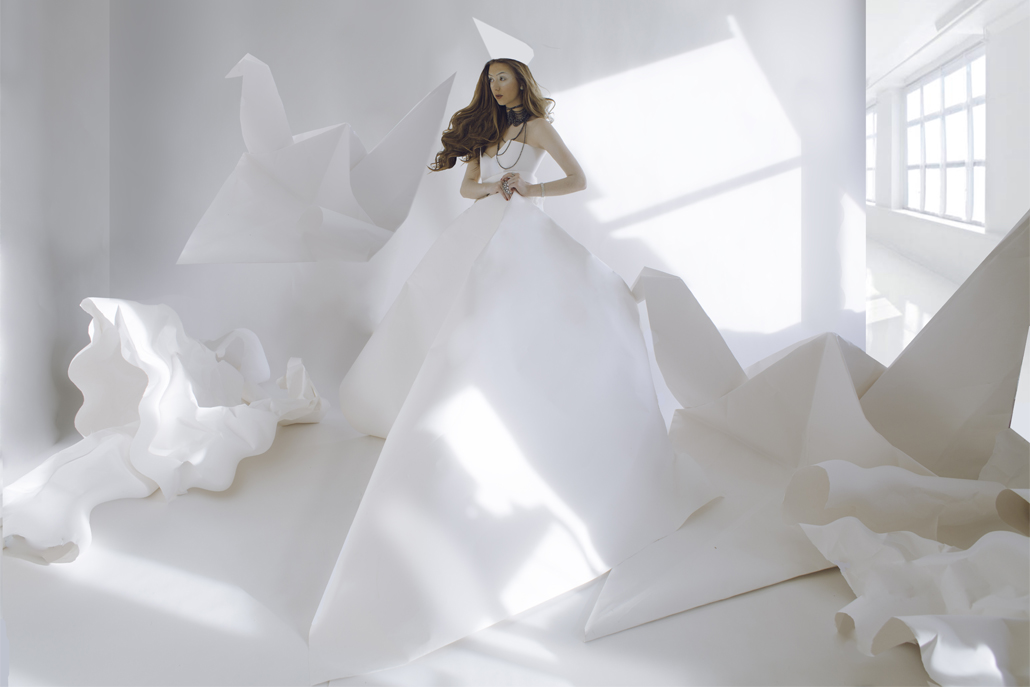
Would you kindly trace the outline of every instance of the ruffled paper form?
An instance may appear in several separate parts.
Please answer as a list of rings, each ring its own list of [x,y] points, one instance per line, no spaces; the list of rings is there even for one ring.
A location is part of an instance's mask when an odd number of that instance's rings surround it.
[[[454,74],[423,98],[373,150],[368,154],[349,124],[340,124],[292,136],[285,112],[269,67],[248,53],[225,78],[243,77],[240,113],[242,133],[247,149],[190,236],[177,264],[245,262],[303,262],[319,260],[365,261],[376,253],[406,218],[425,170],[425,160],[438,136]]]
[[[807,536],[837,566],[858,598],[836,614],[839,629],[853,634],[860,650],[871,656],[904,642],[913,641],[919,644],[924,666],[932,679],[942,685],[1018,685],[1027,683],[1028,613],[1030,602],[1030,560],[1026,536],[1004,531],[988,532],[965,551],[903,530],[877,534],[855,517],[845,517],[823,526],[803,525]]]
[[[923,567],[922,556],[950,554],[960,567],[974,558],[1005,566],[1023,582],[1009,589],[999,577],[957,577],[949,572],[909,579],[901,573],[883,572],[901,588],[912,588],[919,597],[985,598],[966,613],[982,616],[973,622],[950,604],[898,605],[875,584],[863,587],[845,572],[856,593],[879,610],[861,621],[860,646],[873,647],[873,637],[888,625],[896,631],[883,636],[920,643],[928,673],[943,684],[1010,683],[1026,679],[1027,560],[1030,553],[1027,493],[1030,458],[1027,442],[1008,428],[1028,327],[1028,224],[1025,216],[889,369],[885,370],[861,351],[829,334],[795,345],[754,366],[743,383],[717,341],[693,346],[689,337],[711,337],[712,326],[684,285],[665,286],[666,307],[648,308],[656,357],[668,385],[687,408],[676,411],[670,435],[677,450],[694,458],[723,497],[695,514],[678,530],[612,569],[586,626],[588,640],[833,565],[844,571],[864,561],[874,577],[883,550],[905,550],[911,569]],[[642,291],[671,278],[644,271],[636,289]],[[996,668],[962,673],[969,656]]]
[[[91,542],[89,515],[97,504],[120,498],[144,498],[159,488],[168,500],[194,487],[220,492],[231,485],[240,459],[267,451],[280,424],[319,421],[326,411],[299,358],[291,358],[277,391],[260,386],[269,378],[268,364],[258,338],[250,330],[238,329],[207,345],[188,337],[177,314],[169,307],[114,299],[86,298],[81,305],[93,318],[89,330],[91,341],[70,363],[69,376],[85,397],[74,423],[84,439],[50,457],[36,468],[3,490],[4,547],[11,553],[42,563],[72,561]]]

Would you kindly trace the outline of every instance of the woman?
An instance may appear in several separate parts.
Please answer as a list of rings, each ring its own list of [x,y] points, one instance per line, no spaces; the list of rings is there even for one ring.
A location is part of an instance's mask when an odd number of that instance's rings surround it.
[[[460,157],[467,165],[460,193],[478,200],[445,230],[420,263],[341,384],[341,408],[355,429],[387,438],[311,628],[312,680],[316,682],[401,664],[581,585],[678,527],[704,500],[692,486],[695,468],[690,458],[673,454],[657,404],[635,302],[624,282],[553,222],[537,205],[541,198],[585,189],[585,175],[548,120],[547,103],[525,64],[507,59],[489,61],[482,71],[471,105],[455,114],[431,170],[451,169]],[[562,179],[538,183],[535,172],[548,152],[567,175]]]

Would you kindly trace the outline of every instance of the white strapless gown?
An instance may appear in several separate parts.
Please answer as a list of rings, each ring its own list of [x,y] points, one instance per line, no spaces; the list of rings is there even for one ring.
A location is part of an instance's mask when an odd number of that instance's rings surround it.
[[[634,298],[622,279],[562,230],[529,198],[492,195],[475,203],[449,226],[426,254],[341,384],[341,408],[355,429],[387,438],[309,633],[313,683],[401,664],[585,583],[676,528],[709,498],[698,469],[689,457],[674,454],[658,406]],[[532,184],[545,151],[514,142],[500,159],[516,171]],[[482,180],[495,182],[505,172],[492,157],[481,159]]]

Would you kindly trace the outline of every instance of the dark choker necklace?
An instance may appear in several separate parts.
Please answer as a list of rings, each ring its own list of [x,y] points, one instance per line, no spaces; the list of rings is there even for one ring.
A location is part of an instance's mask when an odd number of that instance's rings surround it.
[[[523,123],[530,117],[530,112],[524,107],[520,107],[520,109],[516,110],[512,108],[506,110],[508,124],[511,126],[517,126]]]

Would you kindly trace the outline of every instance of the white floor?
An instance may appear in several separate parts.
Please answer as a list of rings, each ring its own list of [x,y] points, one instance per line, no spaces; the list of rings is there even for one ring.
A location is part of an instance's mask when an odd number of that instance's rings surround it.
[[[284,428],[268,454],[243,461],[233,488],[220,494],[195,490],[167,505],[158,497],[110,502],[93,511],[94,544],[72,565],[41,566],[8,556],[3,556],[4,608],[10,639],[10,685],[302,685],[307,684],[305,633],[382,442],[354,435],[337,414],[320,425]],[[563,684],[857,684],[926,685],[926,679],[916,647],[904,646],[873,658],[864,656],[834,628],[834,612],[854,597],[841,576],[834,570],[798,579],[584,644],[583,626],[601,586],[599,580],[398,669],[340,681],[336,684],[558,685]]]
[[[337,413],[319,425],[283,427],[269,453],[242,462],[234,485],[222,494],[195,490],[168,504],[159,497],[105,503],[93,512],[94,543],[75,564],[44,567],[3,556],[3,612],[10,638],[10,685],[307,685],[306,630],[381,446],[380,440],[357,436]],[[588,643],[582,641],[583,626],[601,586],[601,579],[402,667],[332,684],[560,685],[565,684],[657,685],[838,684],[925,685],[929,681],[914,645],[904,645],[872,658],[859,654],[852,640],[837,633],[833,614],[854,597],[837,570],[828,570],[677,615]],[[957,287],[874,243],[868,253],[870,293],[867,347],[881,362],[889,363]]]

